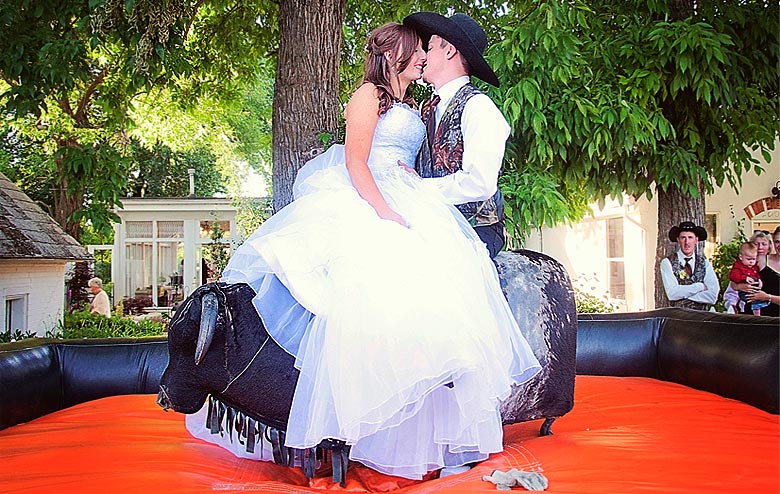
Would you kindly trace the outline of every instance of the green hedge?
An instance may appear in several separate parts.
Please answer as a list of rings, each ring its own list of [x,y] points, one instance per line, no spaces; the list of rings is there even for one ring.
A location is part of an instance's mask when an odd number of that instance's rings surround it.
[[[575,297],[576,311],[578,314],[591,313],[611,313],[615,311],[614,305],[607,300],[606,296],[599,297],[575,288],[574,291]]]
[[[166,327],[164,322],[147,319],[138,321],[131,318],[114,316],[110,318],[84,311],[76,311],[65,316],[62,326],[47,336],[68,339],[91,338],[126,337],[137,337],[165,335]]]
[[[116,316],[109,318],[96,314],[92,314],[85,310],[78,310],[64,316],[64,321],[53,330],[46,332],[46,337],[65,339],[139,337],[166,335],[166,325],[163,319],[155,320],[150,319],[138,320],[128,317],[120,317]],[[18,330],[12,331],[0,331],[0,344],[35,337],[35,333],[29,331],[24,333]]]

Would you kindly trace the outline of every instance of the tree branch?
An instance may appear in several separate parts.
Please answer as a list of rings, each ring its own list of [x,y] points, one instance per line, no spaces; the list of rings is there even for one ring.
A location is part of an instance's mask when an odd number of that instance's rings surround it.
[[[200,6],[202,5],[204,0],[198,0],[198,2],[194,5],[191,17],[185,30],[183,34],[183,39],[187,40],[186,39],[191,29]]]
[[[101,72],[90,84],[85,91],[84,94],[80,100],[74,119],[79,127],[89,127],[89,121],[86,115],[85,111],[88,104],[97,87],[103,82],[108,72],[109,67],[105,67]]]
[[[75,119],[69,100],[66,96],[57,98],[58,105],[63,112],[67,115]]]

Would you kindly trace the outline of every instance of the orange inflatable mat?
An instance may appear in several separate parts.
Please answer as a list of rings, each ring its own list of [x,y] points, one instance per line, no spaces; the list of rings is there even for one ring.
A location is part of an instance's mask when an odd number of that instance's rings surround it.
[[[0,493],[97,493],[168,494],[217,492],[226,493],[305,493],[329,491],[369,492],[392,491],[400,494],[497,492],[495,485],[481,479],[496,469],[505,471],[514,468],[543,473],[549,481],[548,493],[604,494],[627,493],[778,493],[780,489],[780,418],[745,404],[672,383],[645,378],[577,376],[574,410],[554,423],[552,436],[539,437],[539,420],[505,427],[505,451],[494,455],[468,472],[439,479],[412,481],[381,475],[352,461],[345,489],[334,483],[323,469],[309,482],[299,469],[238,458],[216,446],[190,437],[184,427],[184,415],[164,412],[156,405],[154,395],[113,396],[79,405],[0,431]]]

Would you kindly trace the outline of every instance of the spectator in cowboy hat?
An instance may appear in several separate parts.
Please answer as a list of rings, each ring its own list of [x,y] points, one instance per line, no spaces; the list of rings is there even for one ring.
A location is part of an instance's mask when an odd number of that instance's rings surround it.
[[[679,245],[676,251],[669,256],[661,260],[660,267],[661,276],[666,294],[671,306],[688,308],[700,310],[710,310],[718,297],[720,287],[717,277],[712,266],[702,254],[696,252],[697,243],[707,239],[707,233],[705,229],[689,221],[684,221],[678,226],[673,226],[668,233],[669,239]]]

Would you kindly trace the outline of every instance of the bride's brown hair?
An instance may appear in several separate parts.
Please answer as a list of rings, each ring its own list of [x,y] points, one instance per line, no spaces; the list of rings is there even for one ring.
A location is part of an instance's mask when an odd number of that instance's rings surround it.
[[[378,91],[379,103],[379,115],[384,114],[397,99],[392,93],[391,78],[397,78],[408,66],[419,42],[419,38],[415,31],[408,27],[396,22],[392,22],[383,25],[371,32],[367,40],[367,53],[364,65],[363,83],[369,82],[375,85]],[[416,107],[412,95],[411,86],[408,86],[401,100],[411,106]],[[385,56],[388,51],[391,55],[391,60],[387,60]]]

